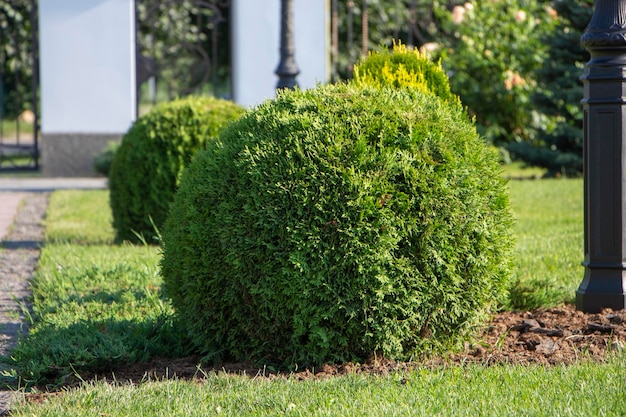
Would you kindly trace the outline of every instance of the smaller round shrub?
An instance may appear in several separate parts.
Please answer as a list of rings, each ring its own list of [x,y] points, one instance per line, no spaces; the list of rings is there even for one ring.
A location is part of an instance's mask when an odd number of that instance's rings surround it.
[[[94,170],[98,173],[108,177],[112,161],[119,146],[119,142],[115,141],[111,141],[94,158]]]
[[[113,159],[109,174],[110,203],[113,216],[113,225],[116,232],[116,241],[126,241],[137,242],[142,239],[151,242],[155,232],[163,224],[178,184],[181,173],[197,152],[212,138],[216,137],[224,126],[241,115],[244,110],[233,102],[207,97],[187,97],[158,105],[147,114],[137,120],[122,139]]]
[[[392,51],[385,49],[378,52],[370,52],[368,56],[355,65],[353,82],[358,84],[379,87],[385,86],[397,88],[412,88],[422,92],[429,92],[436,95],[446,101],[459,101],[458,97],[451,92],[448,78],[440,64],[433,63],[428,56],[415,49],[409,49],[400,42],[395,44]]]
[[[405,361],[437,343],[450,344],[473,328],[505,293],[508,279],[511,216],[507,190],[496,155],[487,148],[461,106],[409,88],[376,88],[352,84],[322,86],[306,91],[286,91],[257,107],[227,127],[218,138],[200,152],[185,171],[163,230],[163,254],[161,264],[165,290],[197,348],[214,359],[261,360],[303,366],[326,362],[361,361],[373,355]]]

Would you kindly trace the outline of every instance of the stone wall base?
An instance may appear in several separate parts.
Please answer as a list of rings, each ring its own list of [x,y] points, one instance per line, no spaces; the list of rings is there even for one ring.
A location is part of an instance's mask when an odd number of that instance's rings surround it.
[[[110,141],[120,141],[123,134],[105,134],[73,133],[69,134],[57,133],[52,134],[43,134],[40,142],[41,162],[41,172],[44,177],[90,177],[101,176],[94,170],[94,159],[97,154],[106,147]]]

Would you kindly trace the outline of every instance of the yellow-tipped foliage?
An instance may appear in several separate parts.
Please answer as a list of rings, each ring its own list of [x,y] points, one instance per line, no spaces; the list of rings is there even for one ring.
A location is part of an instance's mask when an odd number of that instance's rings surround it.
[[[408,88],[427,93],[431,93],[446,101],[459,102],[458,97],[451,92],[448,78],[440,64],[432,62],[428,56],[415,49],[411,49],[399,42],[394,44],[392,52],[385,49],[378,52],[370,52],[367,57],[357,64],[354,69],[354,82],[360,85],[365,85],[377,87],[390,86],[396,88]]]

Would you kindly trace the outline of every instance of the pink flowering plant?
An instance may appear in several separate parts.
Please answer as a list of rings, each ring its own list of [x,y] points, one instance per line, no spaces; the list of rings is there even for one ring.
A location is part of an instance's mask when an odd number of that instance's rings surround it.
[[[515,1],[511,0],[492,1],[476,0],[449,9],[444,8],[437,11],[443,22],[446,35],[441,38],[445,45],[436,52],[442,60],[442,65],[448,71],[452,91],[458,94],[470,113],[475,116],[478,128],[490,143],[500,145],[512,141],[526,141],[532,139],[535,130],[543,128],[544,118],[532,108],[531,95],[537,84],[535,73],[547,57],[547,47],[541,43],[541,33],[546,33],[555,25],[555,11],[536,0]]]

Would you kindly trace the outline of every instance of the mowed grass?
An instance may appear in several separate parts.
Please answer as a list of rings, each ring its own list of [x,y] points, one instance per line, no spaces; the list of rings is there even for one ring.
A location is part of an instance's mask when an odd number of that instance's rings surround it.
[[[13,411],[12,416],[185,416],[263,416],[274,415],[297,416],[570,416],[623,416],[626,411],[625,393],[626,387],[626,364],[623,358],[615,358],[603,365],[584,363],[568,367],[560,366],[548,368],[533,366],[463,366],[433,369],[419,368],[409,372],[380,376],[354,374],[320,380],[299,381],[292,378],[269,379],[239,376],[212,375],[202,382],[186,382],[178,380],[118,386],[100,382],[84,384],[81,388],[67,391],[64,395],[51,397],[38,404],[21,404]]]
[[[108,191],[63,191],[52,194],[45,223],[45,244],[41,254],[36,275],[32,281],[33,300],[31,329],[28,338],[21,341],[12,353],[12,361],[16,368],[16,376],[24,384],[62,384],[73,372],[106,370],[119,365],[145,360],[154,356],[180,356],[186,353],[185,336],[178,330],[171,305],[160,296],[159,249],[154,246],[113,245],[113,231],[111,227],[111,214],[108,203]]]
[[[471,365],[433,368],[418,367],[413,370],[381,376],[356,374],[320,380],[299,381],[289,376],[270,379],[252,376],[210,375],[204,382],[168,381],[138,381],[133,385],[119,385],[101,382],[89,382],[39,402],[20,402],[13,407],[12,415],[80,416],[87,415],[127,416],[284,415],[341,416],[417,415],[468,416],[534,415],[539,416],[626,415],[626,354],[621,354],[600,365],[584,361],[572,366],[493,366]],[[29,337],[21,341],[9,362],[15,369],[14,375],[19,383],[61,384],[68,375],[88,370],[102,370],[156,356],[183,356],[188,348],[184,335],[180,333],[171,306],[161,297],[158,271],[159,249],[149,246],[113,245],[107,191],[60,191],[52,195],[46,225],[46,241],[34,285],[33,325]],[[513,181],[510,186],[517,240],[511,307],[526,308],[538,305],[544,306],[570,301],[582,277],[582,180],[577,180]]]
[[[112,215],[109,205],[109,195],[107,191],[99,190],[85,190],[83,191],[68,191],[58,192],[51,195],[45,222],[45,237],[47,245],[58,243],[66,243],[78,246],[83,245],[104,245],[111,246],[114,239],[114,231],[112,227]]]
[[[0,119],[0,131],[4,139],[12,139],[16,137],[18,133],[23,141],[25,137],[30,137],[33,133],[34,127],[32,122],[28,122],[21,120],[19,121],[15,119]]]
[[[516,243],[514,257],[513,280],[510,297],[510,309],[527,309],[537,307],[549,307],[565,302],[573,302],[576,290],[583,278],[584,270],[580,263],[584,260],[583,233],[583,179],[547,179],[538,181],[514,181],[510,182],[512,208],[516,219],[515,231]]]

